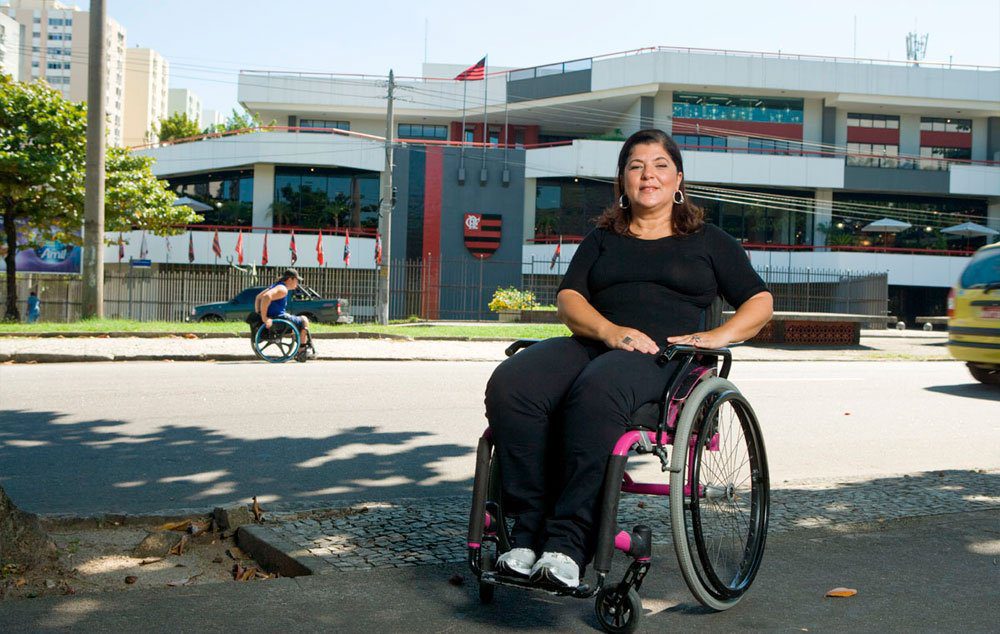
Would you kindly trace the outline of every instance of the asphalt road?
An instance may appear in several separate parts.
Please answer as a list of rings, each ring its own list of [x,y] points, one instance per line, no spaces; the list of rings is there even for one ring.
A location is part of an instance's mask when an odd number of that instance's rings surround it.
[[[482,396],[493,362],[354,362],[296,364],[147,362],[0,366],[0,482],[19,506],[35,512],[86,514],[102,512],[142,513],[172,509],[202,508],[256,496],[273,506],[452,495],[466,491],[471,483],[474,444],[485,425]],[[731,377],[747,395],[763,424],[774,487],[811,481],[854,480],[942,469],[1000,469],[1000,391],[975,384],[960,363],[949,362],[741,362]]]

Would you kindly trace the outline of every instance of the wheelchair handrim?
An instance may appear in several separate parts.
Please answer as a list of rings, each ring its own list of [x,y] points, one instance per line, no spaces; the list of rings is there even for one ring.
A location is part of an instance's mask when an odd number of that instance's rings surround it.
[[[294,340],[290,346],[290,351],[286,351],[283,344],[268,342],[263,346],[261,346],[261,335],[268,331],[267,326],[262,326],[257,330],[254,340],[255,346],[255,351],[260,358],[270,363],[282,363],[294,357],[297,353],[301,344],[300,335],[299,331],[295,324],[285,319],[272,319],[272,330],[277,326],[284,325],[287,329],[285,332],[275,336],[282,338],[289,332]],[[271,345],[276,345],[283,354],[279,357],[274,357],[264,353],[264,350]]]

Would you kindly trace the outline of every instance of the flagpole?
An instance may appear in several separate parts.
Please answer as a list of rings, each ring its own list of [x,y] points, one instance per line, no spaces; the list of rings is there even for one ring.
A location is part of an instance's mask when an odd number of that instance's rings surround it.
[[[464,173],[464,159],[465,139],[466,117],[466,105],[467,87],[468,83],[467,80],[463,80],[463,104],[462,123],[460,135],[460,173]]]
[[[484,107],[483,140],[483,159],[481,175],[481,181],[482,179],[482,174],[485,174],[486,168],[487,145],[489,141],[487,113],[488,91],[488,54],[484,58]]]

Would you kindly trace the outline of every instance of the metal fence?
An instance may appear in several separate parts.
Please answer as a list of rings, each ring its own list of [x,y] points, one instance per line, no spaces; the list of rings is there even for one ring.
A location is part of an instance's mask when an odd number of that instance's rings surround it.
[[[562,275],[535,272],[546,268],[526,262],[478,261],[463,260],[394,261],[390,269],[390,317],[396,319],[414,316],[427,319],[494,319],[487,306],[498,284],[532,291],[540,305],[553,304]],[[156,265],[148,270],[113,264],[106,266],[104,292],[105,317],[147,321],[184,321],[195,305],[229,300],[246,287],[267,285],[279,276],[281,268],[259,267],[250,270],[196,265]],[[794,269],[765,267],[757,270],[775,295],[775,311],[846,313],[885,317],[888,304],[887,273],[864,273],[830,270]],[[350,300],[350,311],[358,322],[374,321],[378,274],[374,269],[300,268],[307,284],[325,297],[338,297]],[[18,294],[23,315],[29,289],[38,290],[41,301],[41,320],[59,322],[79,320],[83,287],[78,276],[18,275]]]

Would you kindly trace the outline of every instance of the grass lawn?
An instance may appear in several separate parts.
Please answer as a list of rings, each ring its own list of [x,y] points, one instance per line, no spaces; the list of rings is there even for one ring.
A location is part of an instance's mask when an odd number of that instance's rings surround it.
[[[560,324],[503,324],[492,322],[482,325],[453,325],[391,324],[387,326],[368,324],[333,325],[327,324],[315,324],[311,329],[318,333],[333,332],[367,332],[400,335],[418,338],[461,337],[480,339],[491,339],[544,338],[567,335],[570,331]],[[249,328],[242,322],[208,322],[188,323],[166,322],[141,322],[129,320],[104,319],[100,320],[87,320],[69,323],[38,323],[32,324],[0,323],[0,333],[35,334],[41,333],[82,332],[104,333],[115,332],[161,332],[165,334],[220,332],[245,333]]]

